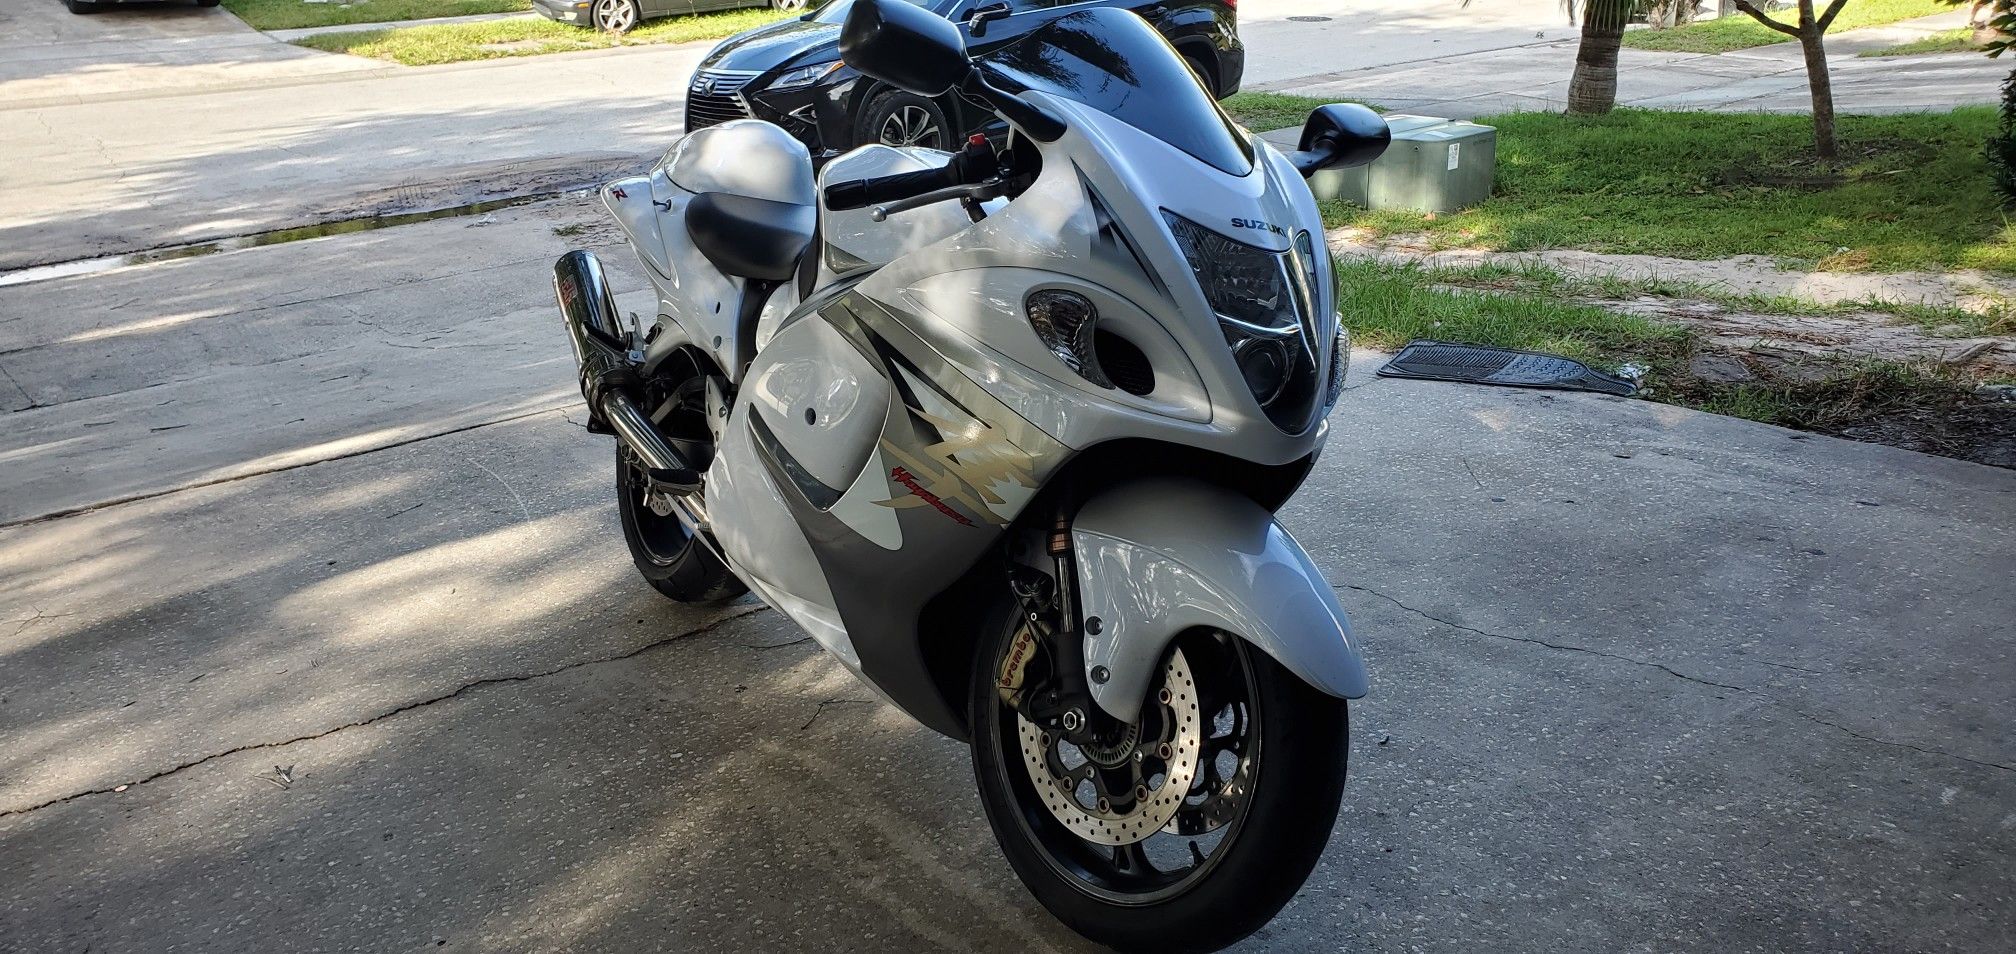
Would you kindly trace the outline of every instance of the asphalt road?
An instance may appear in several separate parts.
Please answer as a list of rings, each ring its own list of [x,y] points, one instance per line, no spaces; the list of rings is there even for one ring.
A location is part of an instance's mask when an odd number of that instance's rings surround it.
[[[581,432],[544,265],[568,244],[607,242],[588,203],[575,201],[0,289],[0,370],[21,388],[0,435],[0,949],[25,951],[1083,949],[1030,902],[989,842],[961,749],[884,708],[777,616],[751,603],[700,609],[666,603],[635,578],[616,534],[608,440]],[[1352,781],[1324,863],[1303,893],[1247,950],[1996,950],[2009,936],[2016,892],[2011,563],[2016,551],[2016,473],[1637,402],[1375,379],[1360,364],[1325,458],[1284,517],[1337,585],[1367,645],[1374,690],[1353,712]],[[640,285],[627,259],[609,252],[625,302]]]

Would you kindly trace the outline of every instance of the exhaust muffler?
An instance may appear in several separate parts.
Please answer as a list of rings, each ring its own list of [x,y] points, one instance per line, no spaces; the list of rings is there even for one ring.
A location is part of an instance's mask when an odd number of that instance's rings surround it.
[[[631,395],[641,392],[642,381],[637,372],[643,353],[633,348],[633,334],[622,326],[600,262],[591,252],[575,249],[558,258],[553,269],[555,293],[580,375],[581,389],[591,412],[591,430],[601,423],[643,462],[654,482],[670,493],[693,493],[700,488],[700,475],[663,437]]]

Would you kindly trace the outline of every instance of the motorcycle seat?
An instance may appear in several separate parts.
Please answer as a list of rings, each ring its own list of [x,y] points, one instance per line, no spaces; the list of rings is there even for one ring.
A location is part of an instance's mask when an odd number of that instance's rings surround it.
[[[817,219],[815,206],[768,200],[720,192],[701,193],[687,204],[684,223],[695,247],[716,267],[728,275],[764,281],[783,282],[792,277],[800,258],[811,244]]]

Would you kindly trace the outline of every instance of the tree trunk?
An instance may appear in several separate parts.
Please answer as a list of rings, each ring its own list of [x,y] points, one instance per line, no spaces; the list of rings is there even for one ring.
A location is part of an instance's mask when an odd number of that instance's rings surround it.
[[[1612,0],[1587,0],[1583,13],[1583,20],[1575,67],[1569,85],[1566,112],[1572,115],[1596,115],[1608,113],[1614,108],[1617,94],[1618,65],[1625,18],[1623,9],[1627,4]]]
[[[1815,137],[1816,154],[1822,161],[1832,161],[1837,157],[1834,106],[1831,90],[1831,81],[1826,58],[1823,33],[1816,23],[1813,8],[1813,0],[1800,0],[1800,42],[1809,79]]]

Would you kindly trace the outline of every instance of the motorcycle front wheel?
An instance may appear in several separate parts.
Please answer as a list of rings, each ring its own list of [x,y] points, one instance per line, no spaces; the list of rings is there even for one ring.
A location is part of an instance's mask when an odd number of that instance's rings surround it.
[[[978,656],[969,703],[976,779],[990,824],[1013,869],[1039,902],[1063,923],[1090,939],[1122,950],[1211,951],[1235,942],[1263,926],[1293,897],[1321,856],[1336,818],[1346,774],[1348,735],[1345,702],[1316,691],[1266,655],[1229,633],[1200,631],[1179,637],[1149,689],[1140,720],[1132,726],[1113,726],[1083,746],[1036,725],[1007,705],[997,690],[1004,659],[1022,623],[1002,622]],[[1039,679],[1047,662],[1039,653],[1028,672]]]

